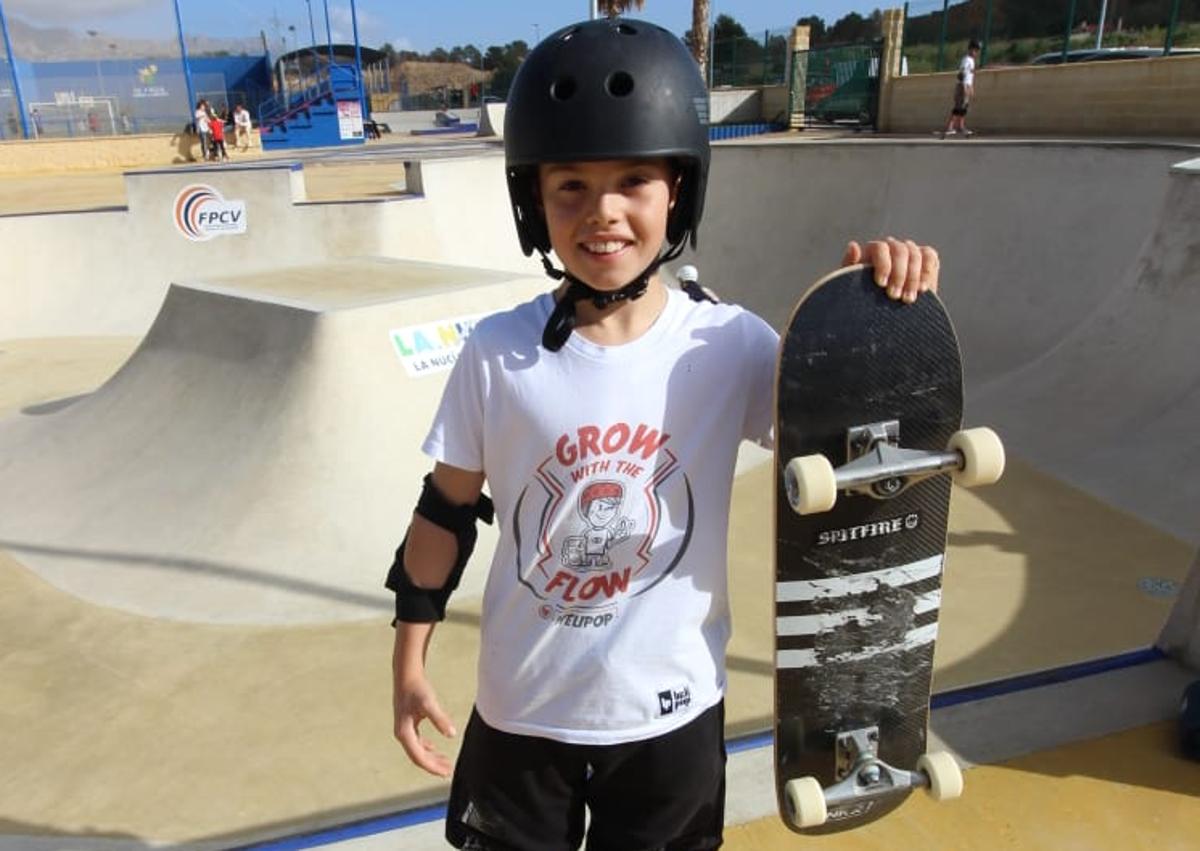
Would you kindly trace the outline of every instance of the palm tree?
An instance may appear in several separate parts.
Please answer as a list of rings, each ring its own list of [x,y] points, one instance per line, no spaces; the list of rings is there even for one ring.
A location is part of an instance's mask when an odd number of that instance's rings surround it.
[[[709,26],[710,4],[709,0],[693,0],[692,53],[702,72],[706,72],[709,46]],[[645,0],[598,0],[598,9],[600,13],[612,17],[616,17],[632,9],[640,11],[644,8]]]
[[[644,6],[644,0],[599,0],[598,5],[599,13],[612,17],[617,17],[632,9],[640,11]]]
[[[709,0],[693,0],[692,45],[693,55],[702,72],[707,76],[709,41],[709,25],[710,5]]]

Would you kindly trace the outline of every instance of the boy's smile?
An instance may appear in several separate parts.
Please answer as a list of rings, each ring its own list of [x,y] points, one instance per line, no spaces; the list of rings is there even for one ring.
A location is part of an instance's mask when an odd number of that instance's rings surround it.
[[[668,215],[673,204],[673,171],[667,159],[653,159],[543,164],[539,169],[538,189],[552,247],[562,263],[570,273],[598,290],[616,290],[631,282],[658,257],[665,238]]]

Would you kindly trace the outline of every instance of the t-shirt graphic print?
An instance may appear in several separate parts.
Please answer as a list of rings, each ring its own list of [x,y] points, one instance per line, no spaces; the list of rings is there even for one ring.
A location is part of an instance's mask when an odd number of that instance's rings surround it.
[[[572,434],[563,434],[539,465],[518,498],[512,530],[516,543],[516,568],[518,580],[536,600],[538,616],[568,629],[603,629],[612,626],[624,603],[648,591],[670,574],[686,554],[694,522],[691,494],[677,458],[669,448],[670,436],[649,425],[619,422],[608,425],[582,425]]]

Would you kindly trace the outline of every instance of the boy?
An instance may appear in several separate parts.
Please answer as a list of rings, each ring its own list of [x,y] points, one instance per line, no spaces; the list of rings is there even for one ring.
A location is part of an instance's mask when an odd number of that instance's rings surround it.
[[[226,148],[224,138],[225,114],[219,111],[209,115],[209,123],[211,138],[213,161],[228,161],[229,157]]]
[[[965,118],[973,97],[975,66],[981,47],[979,42],[973,39],[968,44],[967,52],[960,61],[954,95],[954,105],[946,126],[941,133],[941,138],[961,132],[967,138],[975,134],[965,126]]]
[[[200,152],[204,161],[208,161],[210,157],[211,136],[210,131],[210,119],[207,102],[202,99],[197,102],[194,114],[194,124],[196,132],[200,140]]]
[[[417,729],[426,718],[445,736],[456,735],[424,672],[424,651],[475,540],[475,519],[490,519],[490,504],[480,493],[486,479],[502,530],[485,591],[478,693],[453,776],[446,837],[457,848],[533,851],[572,849],[586,837],[590,851],[719,848],[724,802],[723,690],[725,649],[730,632],[725,561],[729,502],[737,447],[743,438],[770,444],[777,334],[750,312],[666,287],[656,270],[696,237],[708,171],[707,92],[700,71],[677,37],[648,23],[605,19],[567,27],[544,40],[528,55],[510,89],[505,128],[507,175],[518,233],[527,255],[536,249],[559,289],[478,324],[454,369],[424,449],[436,462],[387,581],[398,597],[393,663],[395,734],[413,763],[434,774],[449,776],[451,764]],[[911,301],[937,284],[937,259],[934,250],[892,240],[868,244],[866,252],[893,296]],[[863,249],[851,242],[844,262],[862,260]]]
[[[250,133],[252,125],[250,114],[243,104],[239,103],[235,109],[234,113],[235,133],[235,143],[238,150],[248,150],[250,143]]]

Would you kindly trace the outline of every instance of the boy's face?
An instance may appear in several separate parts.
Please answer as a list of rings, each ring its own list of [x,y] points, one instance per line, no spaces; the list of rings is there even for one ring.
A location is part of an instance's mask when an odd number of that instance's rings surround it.
[[[598,290],[616,290],[627,284],[643,271],[658,255],[665,239],[668,215],[674,202],[674,177],[669,161],[653,159],[544,164],[539,167],[538,189],[552,247],[567,270]]]

